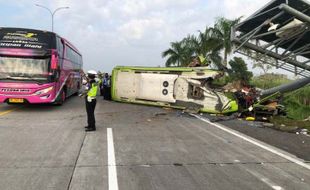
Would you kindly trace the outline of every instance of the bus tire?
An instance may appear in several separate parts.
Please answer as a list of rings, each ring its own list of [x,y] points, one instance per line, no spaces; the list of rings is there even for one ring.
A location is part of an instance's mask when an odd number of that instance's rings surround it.
[[[73,93],[73,96],[78,96],[80,92],[81,88],[80,86],[81,86],[79,82],[77,84],[77,89],[75,93]]]
[[[55,105],[60,105],[58,106],[63,105],[64,102],[66,98],[66,92],[63,90],[61,90],[61,91],[57,98],[55,102]]]

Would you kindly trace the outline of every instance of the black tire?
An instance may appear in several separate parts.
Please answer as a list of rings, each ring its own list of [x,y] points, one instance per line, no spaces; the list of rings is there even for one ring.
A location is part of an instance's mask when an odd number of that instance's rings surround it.
[[[55,102],[55,105],[59,105],[57,106],[63,105],[64,102],[66,98],[66,92],[63,90],[61,90],[61,91],[57,98]]]

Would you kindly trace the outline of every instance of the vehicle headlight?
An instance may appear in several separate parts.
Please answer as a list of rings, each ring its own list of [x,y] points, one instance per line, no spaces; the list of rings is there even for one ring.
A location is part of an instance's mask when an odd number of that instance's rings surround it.
[[[52,86],[45,89],[41,90],[40,90],[34,93],[36,95],[38,95],[45,94],[49,92],[54,88]]]

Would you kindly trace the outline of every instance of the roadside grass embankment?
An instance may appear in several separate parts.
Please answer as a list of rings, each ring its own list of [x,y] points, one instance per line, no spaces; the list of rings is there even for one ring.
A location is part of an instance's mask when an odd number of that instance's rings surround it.
[[[287,117],[276,117],[272,119],[276,129],[277,128],[281,128],[281,126],[299,128],[307,128],[310,132],[310,121],[308,120],[310,116],[310,87],[309,85],[300,89],[284,94],[282,104],[286,107],[287,113]],[[282,75],[269,74],[253,78],[252,83],[255,86],[259,88],[266,89],[270,88],[291,82],[293,81],[286,78],[288,77]]]

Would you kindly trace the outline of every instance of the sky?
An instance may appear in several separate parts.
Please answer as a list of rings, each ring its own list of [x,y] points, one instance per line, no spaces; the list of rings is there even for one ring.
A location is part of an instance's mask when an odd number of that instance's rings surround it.
[[[241,16],[246,18],[266,4],[270,0],[154,0],[9,0],[0,0],[0,27],[14,27],[29,28],[43,30],[51,30],[51,14],[45,9],[35,6],[36,3],[50,8],[52,11],[59,7],[69,7],[69,9],[59,10],[54,16],[54,31],[71,42],[79,49],[83,56],[84,70],[94,69],[109,73],[116,65],[145,66],[165,66],[165,59],[161,57],[161,53],[170,47],[170,42],[179,41],[189,34],[197,34],[199,30],[203,31],[206,26],[213,26],[215,18],[223,16],[230,19],[234,19]]]

